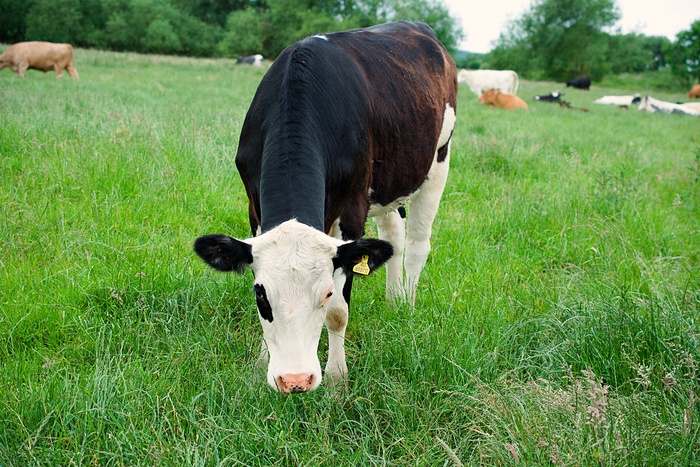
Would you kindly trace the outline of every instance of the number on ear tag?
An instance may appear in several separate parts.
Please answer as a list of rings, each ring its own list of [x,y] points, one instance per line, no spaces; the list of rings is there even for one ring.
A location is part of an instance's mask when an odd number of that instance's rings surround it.
[[[361,261],[353,267],[353,272],[363,275],[368,275],[371,271],[369,266],[368,265],[368,259],[369,259],[367,255],[363,255]]]

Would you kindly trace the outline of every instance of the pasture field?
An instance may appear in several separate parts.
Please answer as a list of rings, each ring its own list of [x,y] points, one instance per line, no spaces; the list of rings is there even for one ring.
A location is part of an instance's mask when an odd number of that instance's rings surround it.
[[[603,94],[629,94],[643,89],[572,90],[556,83],[522,81],[519,93],[531,106],[528,112],[505,112],[482,107],[466,86],[461,86],[448,183],[434,227],[431,255],[422,276],[415,311],[403,304],[393,308],[384,301],[384,270],[356,281],[347,339],[349,378],[347,390],[336,391],[324,386],[309,394],[281,395],[270,390],[256,362],[261,336],[250,277],[216,273],[192,254],[192,242],[201,234],[218,232],[248,238],[246,196],[233,164],[241,124],[263,70],[234,66],[232,60],[202,60],[76,50],[80,81],[29,71],[24,81],[8,71],[0,72],[0,465],[145,465],[393,465],[700,466],[700,119],[620,109],[591,103]],[[532,96],[557,89],[576,107],[589,107],[587,112],[532,101]],[[684,101],[684,94],[653,93],[660,100]]]

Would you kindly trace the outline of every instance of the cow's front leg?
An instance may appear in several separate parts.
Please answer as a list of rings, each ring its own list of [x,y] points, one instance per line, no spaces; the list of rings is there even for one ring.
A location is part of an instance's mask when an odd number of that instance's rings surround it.
[[[343,380],[347,374],[347,366],[345,356],[345,334],[347,326],[349,313],[349,302],[351,290],[352,277],[346,278],[341,271],[337,271],[334,280],[336,288],[333,298],[327,303],[328,309],[325,321],[329,339],[327,363],[325,369],[326,377],[336,384]]]
[[[336,384],[345,378],[347,374],[347,366],[345,358],[345,335],[348,318],[348,305],[343,303],[344,306],[340,306],[330,309],[326,317],[326,325],[328,332],[329,343],[328,352],[328,359],[325,369],[326,377],[330,377],[331,381]]]
[[[28,69],[28,62],[24,62],[20,63],[18,68],[17,71],[18,75],[20,78],[24,78],[25,74]]]

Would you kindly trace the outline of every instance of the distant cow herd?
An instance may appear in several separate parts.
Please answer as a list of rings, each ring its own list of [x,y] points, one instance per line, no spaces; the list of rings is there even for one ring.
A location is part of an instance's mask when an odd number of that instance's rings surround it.
[[[9,68],[23,78],[27,70],[32,69],[45,72],[54,71],[57,78],[62,78],[64,69],[73,78],[78,79],[78,72],[73,63],[73,47],[69,44],[33,41],[13,44],[0,55],[0,69]],[[479,102],[492,108],[500,108],[508,110],[521,109],[528,109],[527,103],[517,96],[519,85],[519,78],[517,72],[510,70],[462,70],[457,73],[457,82],[466,85],[477,96]],[[643,97],[639,93],[629,96],[604,96],[593,101],[595,104],[614,105],[626,109],[638,103],[640,110],[657,113],[665,113],[696,116],[700,115],[700,105],[692,103],[674,103],[662,101],[649,96]],[[532,96],[535,101],[559,104],[562,108],[575,108],[567,101],[562,99],[562,92],[552,91],[548,94]],[[237,57],[235,64],[263,67],[264,57],[260,54]],[[586,76],[578,76],[567,81],[564,86],[584,90],[590,90],[591,80]],[[700,84],[695,84],[688,93],[688,99],[700,99]],[[580,110],[589,110],[584,107],[579,107]]]
[[[461,70],[458,74],[459,83],[464,84],[478,97],[478,101],[492,109],[497,108],[509,110],[521,109],[528,110],[528,104],[516,95],[519,83],[517,72],[510,70]],[[631,105],[638,104],[638,109],[649,112],[674,114],[694,116],[700,116],[700,103],[674,103],[662,101],[649,96],[643,97],[638,93],[633,95],[613,96],[604,96],[593,101],[595,104],[614,105],[627,110]],[[557,103],[561,108],[589,111],[588,107],[575,107],[569,102],[562,99],[563,94],[559,91],[552,91],[546,94],[532,96],[535,101],[549,103]],[[567,87],[583,90],[590,90],[591,84],[590,78],[582,76],[570,80],[565,83]],[[689,98],[700,98],[700,85],[694,85],[688,94]]]

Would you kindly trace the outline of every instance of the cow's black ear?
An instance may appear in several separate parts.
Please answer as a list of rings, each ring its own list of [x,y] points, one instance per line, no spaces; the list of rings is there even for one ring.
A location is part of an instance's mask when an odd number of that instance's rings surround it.
[[[217,234],[211,234],[197,238],[194,244],[194,252],[213,268],[225,272],[232,271],[241,273],[253,262],[252,249],[251,245],[244,242],[225,235]]]
[[[359,274],[366,275],[383,265],[393,254],[393,246],[389,242],[382,240],[369,238],[365,238],[346,243],[338,247],[336,255],[333,259],[335,269],[342,267],[346,274],[353,272]]]

